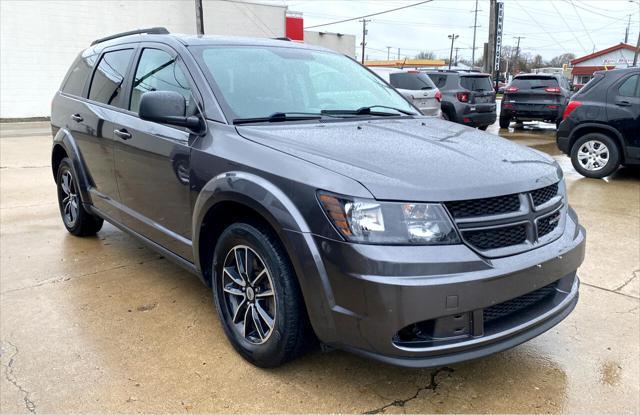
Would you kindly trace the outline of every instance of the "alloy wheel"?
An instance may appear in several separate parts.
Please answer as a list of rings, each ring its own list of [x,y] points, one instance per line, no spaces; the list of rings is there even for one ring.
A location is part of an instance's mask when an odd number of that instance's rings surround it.
[[[578,150],[577,155],[578,161],[583,168],[589,171],[596,171],[600,170],[606,166],[609,160],[609,149],[605,144],[598,140],[591,140],[583,143]]]
[[[232,325],[237,333],[253,344],[261,344],[267,341],[273,332],[276,316],[276,298],[271,276],[262,258],[250,247],[243,245],[236,245],[227,254],[224,261],[221,281],[225,305],[231,319]]]
[[[61,176],[60,188],[61,192],[60,199],[61,197],[61,206],[64,220],[68,227],[72,228],[77,222],[79,215],[79,199],[72,174],[70,170],[65,170]]]

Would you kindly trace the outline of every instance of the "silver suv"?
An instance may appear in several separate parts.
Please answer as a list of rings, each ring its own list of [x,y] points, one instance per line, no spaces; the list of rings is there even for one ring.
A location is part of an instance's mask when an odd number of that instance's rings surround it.
[[[427,75],[419,71],[394,68],[371,68],[375,73],[391,85],[421,111],[423,115],[441,117],[441,100],[442,94]]]

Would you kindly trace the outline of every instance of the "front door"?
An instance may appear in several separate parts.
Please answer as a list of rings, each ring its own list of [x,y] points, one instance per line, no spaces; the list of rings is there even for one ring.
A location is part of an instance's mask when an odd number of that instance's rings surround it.
[[[177,55],[170,49],[159,45],[140,48],[132,82],[128,115],[122,118],[114,132],[116,177],[122,208],[122,219],[124,224],[140,234],[188,260],[193,261],[191,245],[191,220],[192,216],[190,196],[190,140],[195,137],[187,130],[142,120],[137,115],[141,96],[144,92],[168,90],[180,92],[187,101],[187,111],[194,115],[197,111],[191,92],[191,88],[182,65],[177,60]]]

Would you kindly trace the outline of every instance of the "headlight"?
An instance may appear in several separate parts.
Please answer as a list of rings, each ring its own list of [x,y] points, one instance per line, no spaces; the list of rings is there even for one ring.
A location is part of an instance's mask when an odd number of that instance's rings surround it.
[[[380,202],[376,200],[352,198],[319,192],[319,201],[331,221],[343,237],[349,241],[353,242],[377,244],[403,244],[426,245],[455,244],[461,241],[445,210],[440,204],[424,203]]]

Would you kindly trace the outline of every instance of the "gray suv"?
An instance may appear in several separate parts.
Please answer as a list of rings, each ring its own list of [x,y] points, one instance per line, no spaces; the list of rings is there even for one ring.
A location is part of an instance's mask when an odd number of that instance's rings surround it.
[[[229,341],[246,360],[267,368],[297,357],[319,343],[402,366],[436,366],[480,357],[515,346],[553,327],[570,313],[579,299],[577,270],[584,256],[585,232],[568,203],[561,169],[549,156],[486,133],[422,115],[392,87],[353,60],[322,48],[280,40],[172,35],[161,27],[102,38],[79,54],[53,99],[51,120],[53,133],[52,165],[63,225],[72,235],[85,236],[97,233],[106,219],[199,277],[212,290],[216,310]]]
[[[496,121],[496,97],[490,75],[476,72],[449,70],[442,70],[427,73],[442,94],[441,106],[443,119],[484,130]]]

